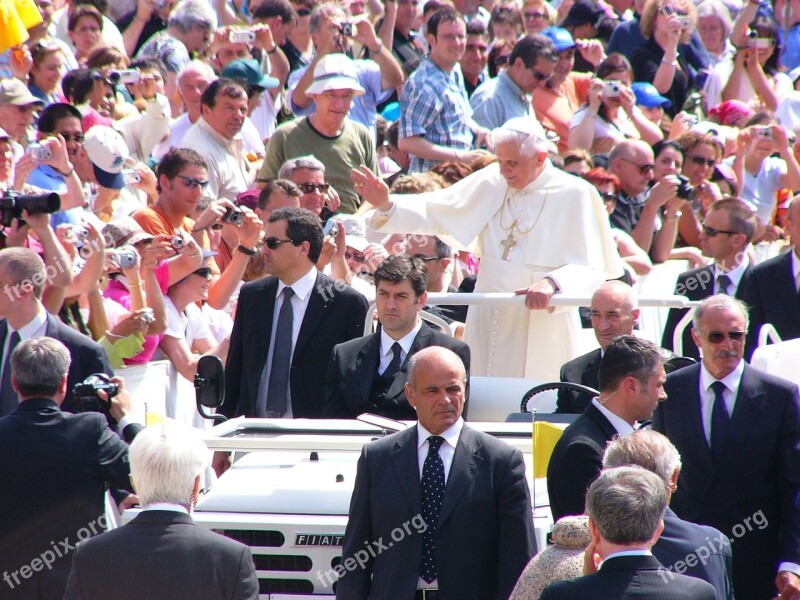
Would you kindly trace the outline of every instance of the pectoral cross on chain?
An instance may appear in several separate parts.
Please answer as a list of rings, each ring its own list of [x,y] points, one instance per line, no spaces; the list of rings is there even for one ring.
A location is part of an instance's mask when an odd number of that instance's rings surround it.
[[[502,241],[501,244],[504,248],[502,260],[507,261],[509,260],[509,253],[512,248],[517,245],[517,243],[514,238],[514,231],[513,225],[506,240]]]

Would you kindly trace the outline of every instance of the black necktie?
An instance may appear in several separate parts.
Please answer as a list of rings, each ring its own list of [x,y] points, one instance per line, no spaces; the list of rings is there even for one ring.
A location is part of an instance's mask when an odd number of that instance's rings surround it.
[[[726,407],[723,392],[727,389],[724,383],[720,381],[716,381],[710,386],[715,396],[712,410],[711,427],[711,450],[715,460],[720,458],[722,445],[725,437],[730,419]]]
[[[393,379],[400,369],[401,363],[401,352],[402,348],[398,342],[394,342],[391,347],[393,356],[389,364],[381,376],[385,379]]]
[[[282,416],[286,413],[287,409],[289,375],[292,350],[293,313],[291,302],[294,291],[289,286],[283,289],[283,302],[278,317],[278,321],[273,348],[273,353],[268,387],[266,404],[267,416]]]
[[[720,293],[728,295],[729,294],[728,290],[732,283],[731,279],[725,274],[717,276],[717,283],[718,289]]]
[[[0,416],[5,416],[14,410],[19,403],[17,395],[11,384],[11,366],[10,357],[20,340],[19,332],[14,331],[9,338],[8,348],[3,361],[3,368],[2,379],[0,383]]]
[[[437,578],[436,559],[436,529],[444,494],[445,483],[444,464],[439,454],[439,449],[445,439],[439,436],[432,436],[428,438],[429,450],[423,465],[421,484],[421,500],[422,516],[427,526],[423,536],[422,560],[420,568],[420,577],[429,584]]]

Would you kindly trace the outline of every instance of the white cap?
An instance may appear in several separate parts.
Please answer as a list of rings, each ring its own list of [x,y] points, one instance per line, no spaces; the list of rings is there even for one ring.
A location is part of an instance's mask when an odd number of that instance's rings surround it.
[[[365,95],[365,91],[358,80],[358,73],[353,60],[341,53],[325,55],[316,65],[314,71],[314,80],[305,93],[311,95],[317,95],[329,90],[352,90],[355,96]]]
[[[87,131],[85,137],[84,148],[93,166],[99,184],[105,187],[113,189],[121,189],[124,185],[124,179],[121,173],[129,156],[129,151],[121,135],[110,127],[99,125],[95,125]]]
[[[359,216],[347,215],[336,215],[335,220],[340,221],[344,227],[346,235],[345,241],[346,245],[351,247],[359,252],[363,252],[369,244],[366,235],[366,230],[365,219]]]
[[[500,128],[511,131],[526,134],[544,142],[548,141],[547,135],[538,120],[531,116],[524,116],[522,117],[514,117],[505,122]]]

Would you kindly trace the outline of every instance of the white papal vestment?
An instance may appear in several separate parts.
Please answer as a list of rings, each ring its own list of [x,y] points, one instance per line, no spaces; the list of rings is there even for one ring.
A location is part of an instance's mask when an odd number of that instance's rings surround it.
[[[603,281],[621,276],[623,269],[611,232],[606,211],[594,186],[553,166],[548,162],[541,176],[522,190],[510,189],[495,163],[446,189],[418,195],[391,195],[393,206],[388,212],[375,212],[370,225],[380,232],[434,235],[458,249],[468,250],[482,257],[475,293],[508,292],[529,286],[547,276],[553,279],[563,294],[590,296]],[[573,344],[580,327],[577,308],[529,311],[522,302],[519,306],[470,306],[464,337],[471,349],[471,374],[479,376],[525,377],[541,381],[557,381],[561,364],[581,353]],[[510,248],[507,261],[501,258],[513,224],[515,244]]]

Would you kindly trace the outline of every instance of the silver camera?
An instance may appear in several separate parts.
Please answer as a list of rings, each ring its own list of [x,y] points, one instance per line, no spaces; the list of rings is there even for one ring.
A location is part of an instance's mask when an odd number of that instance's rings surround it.
[[[115,70],[110,73],[109,78],[112,83],[133,84],[138,83],[141,79],[141,73],[135,69],[127,69],[123,70]]]
[[[613,80],[609,81],[605,81],[602,93],[604,96],[609,98],[614,97],[619,97],[622,84],[619,81]]]
[[[183,248],[185,244],[184,239],[180,236],[175,236],[171,238],[170,242],[174,250],[179,250]]]
[[[774,138],[774,134],[773,130],[771,126],[764,126],[760,127],[753,127],[754,135],[758,138],[767,139],[771,140]]]
[[[135,266],[136,262],[136,255],[134,251],[130,249],[123,249],[125,248],[109,253],[109,256],[116,265],[123,269]]]
[[[130,169],[126,169],[122,171],[125,185],[128,185],[142,182],[141,181],[141,175],[136,170]]]
[[[29,147],[29,152],[36,160],[40,162],[44,162],[52,158],[52,152],[49,146],[42,145],[37,143],[38,144],[31,144]]]
[[[340,25],[340,31],[342,35],[348,37],[352,37],[355,33],[355,24],[351,22],[342,22]]]
[[[256,36],[255,32],[247,30],[236,30],[231,33],[231,38],[232,43],[254,43],[256,40]]]
[[[141,313],[142,318],[148,325],[156,320],[152,309],[146,306]]]

